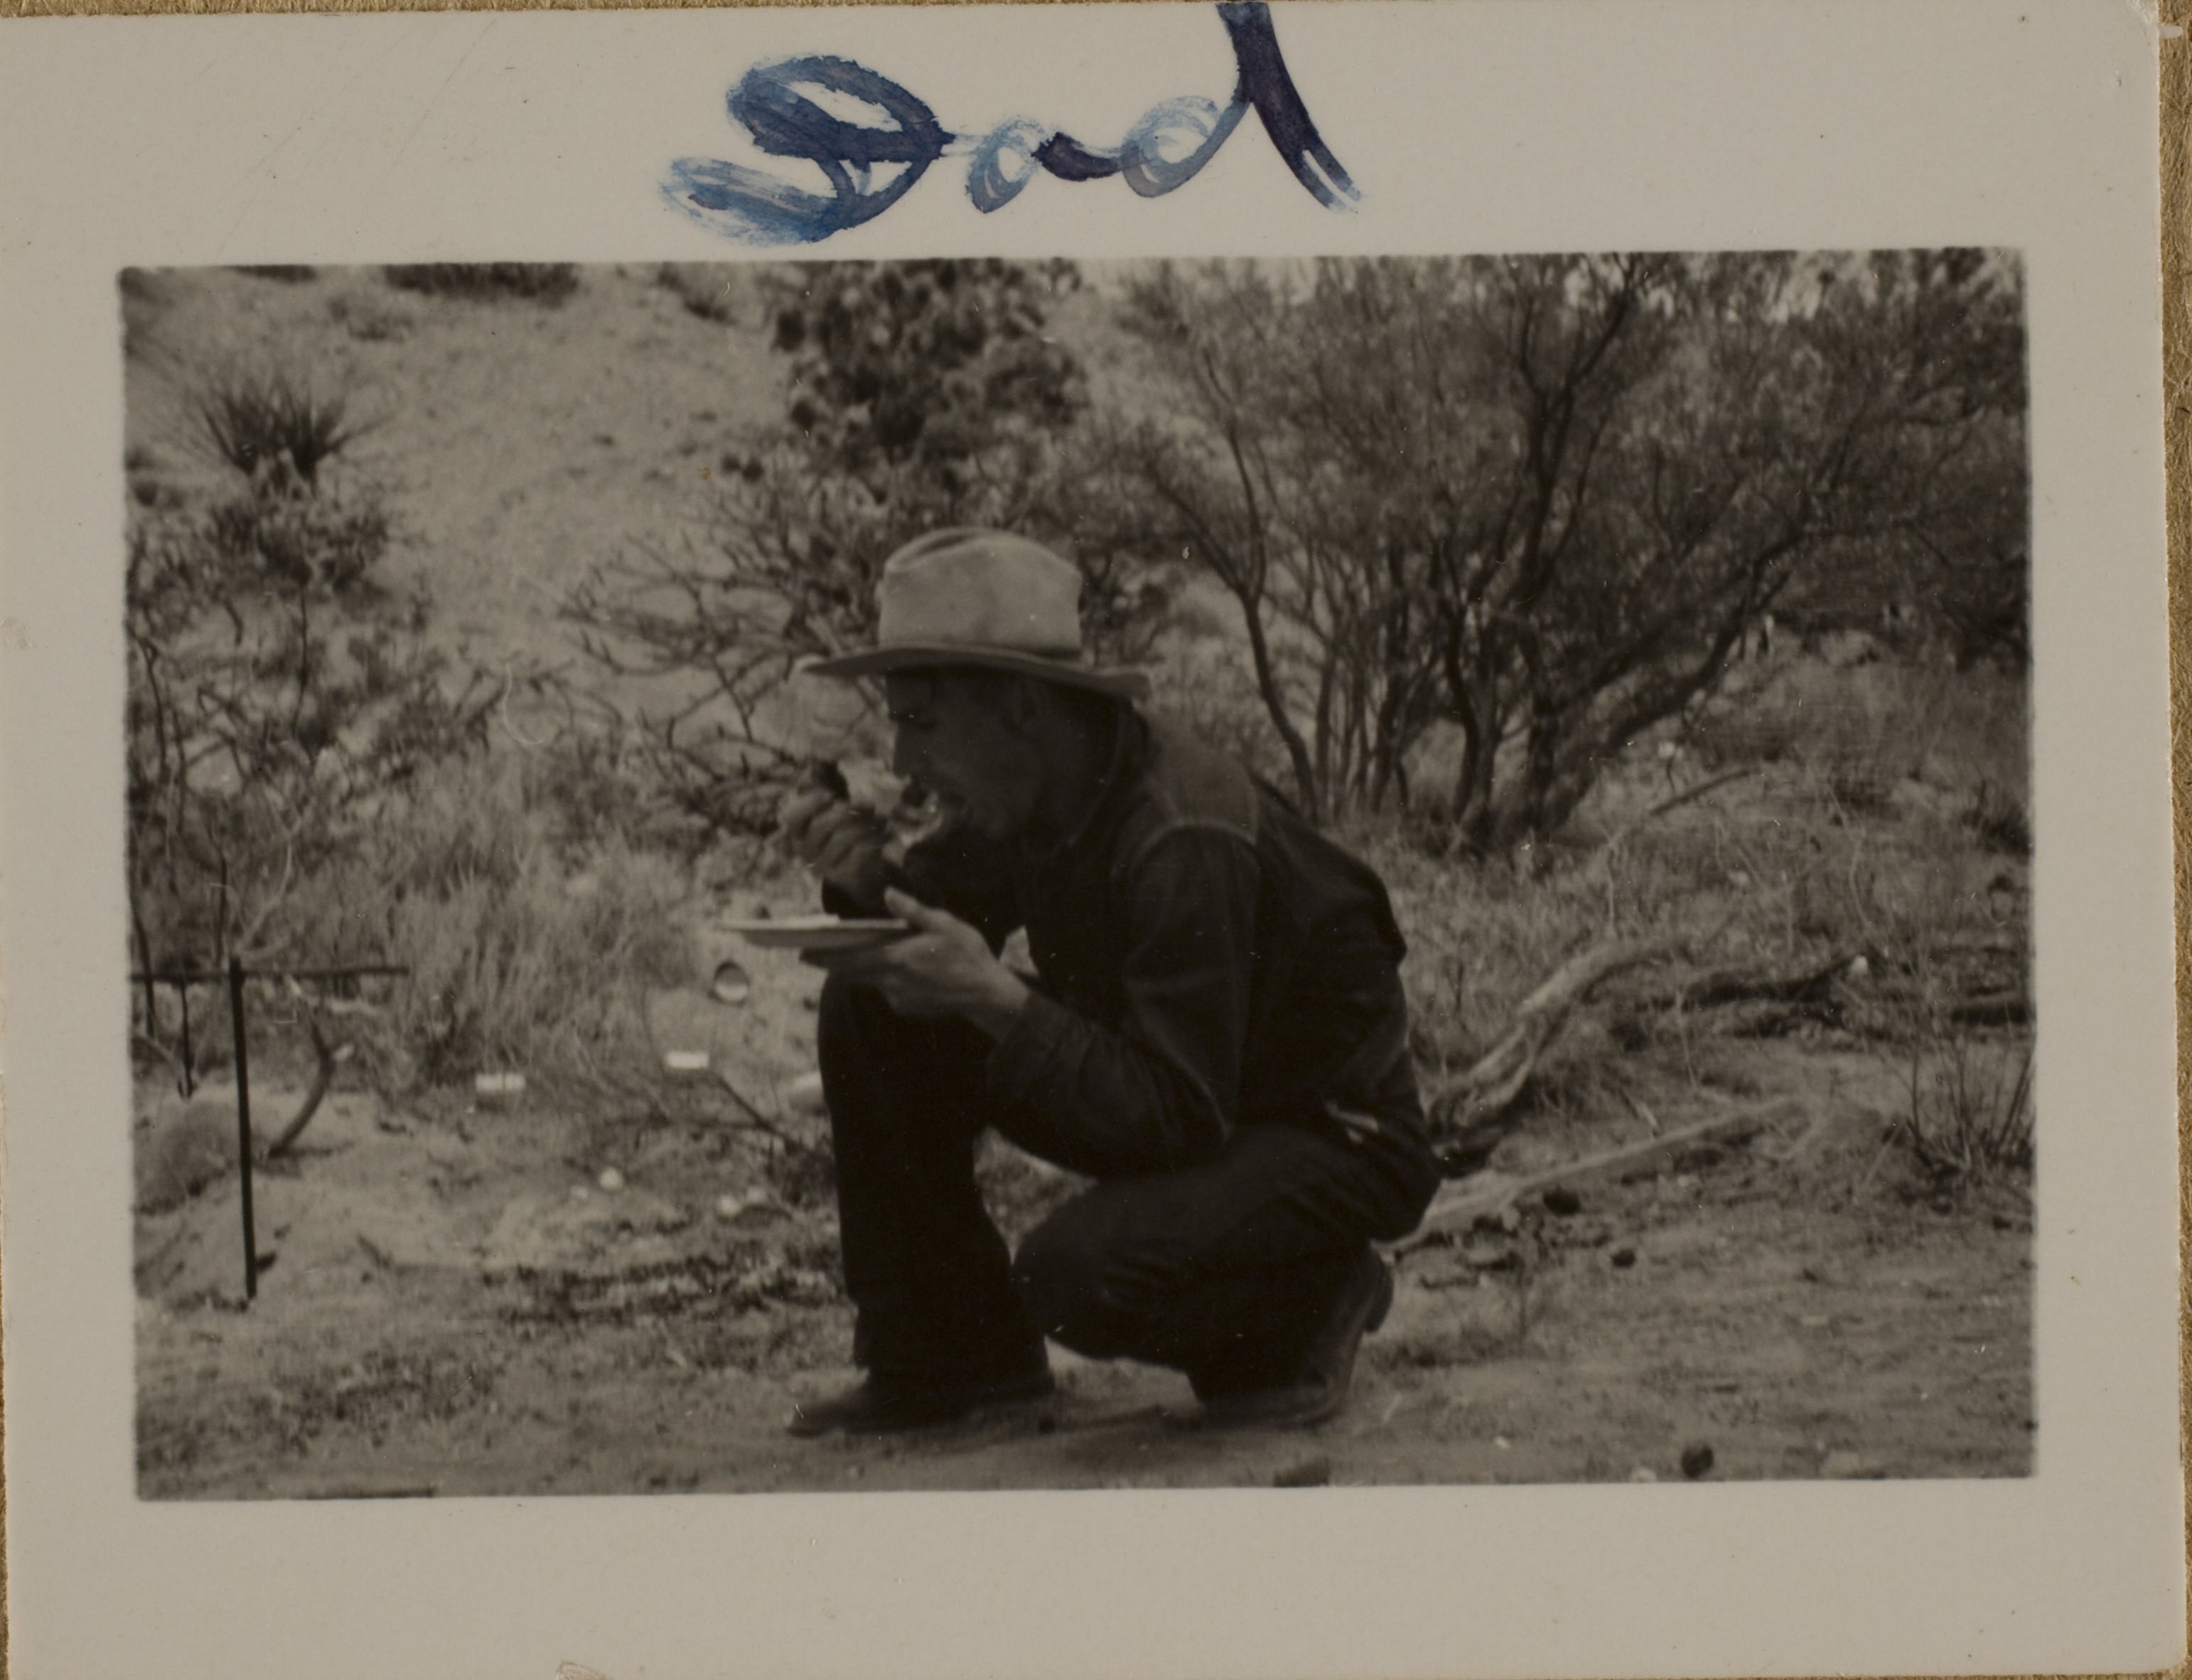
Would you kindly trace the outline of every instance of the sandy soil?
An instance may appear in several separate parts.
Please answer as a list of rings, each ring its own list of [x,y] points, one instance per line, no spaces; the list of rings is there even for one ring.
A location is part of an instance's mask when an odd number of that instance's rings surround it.
[[[849,1378],[850,1313],[840,1298],[829,1199],[718,1211],[757,1187],[753,1140],[697,1099],[686,1116],[614,1125],[535,1111],[393,1115],[362,1094],[333,1098],[294,1167],[259,1179],[261,1246],[276,1256],[255,1304],[242,1311],[237,1191],[225,1179],[174,1213],[140,1217],[140,1490],[149,1498],[374,1496],[706,1490],[1677,1480],[1689,1469],[1714,1478],[2018,1476],[2030,1468],[2029,1218],[2016,1194],[1935,1205],[1911,1198],[1865,1096],[1892,1097],[1894,1069],[1860,1055],[1778,1045],[1757,1054],[1809,1059],[1812,1100],[1746,1147],[1667,1163],[1630,1181],[1584,1183],[1581,1211],[1561,1218],[1527,1201],[1519,1232],[1497,1222],[1403,1257],[1395,1312],[1365,1348],[1351,1405],[1316,1432],[1223,1433],[1193,1428],[1189,1390],[1173,1373],[1055,1356],[1061,1392],[1051,1404],[890,1441],[795,1441],[780,1428],[796,1396]],[[1006,1225],[1024,1228],[1071,1182],[1001,1148],[985,1169]],[[1625,1140],[1604,1130],[1531,1139],[1523,1153],[1558,1159]]]

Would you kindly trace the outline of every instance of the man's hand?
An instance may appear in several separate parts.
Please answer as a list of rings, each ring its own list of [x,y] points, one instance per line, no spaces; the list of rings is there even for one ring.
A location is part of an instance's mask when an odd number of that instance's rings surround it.
[[[808,953],[802,960],[880,991],[893,1011],[902,1015],[927,1018],[955,1017],[967,1020],[995,1039],[1003,1037],[1029,996],[1027,985],[994,956],[980,933],[972,925],[893,889],[884,895],[891,913],[910,923],[916,931],[888,944],[853,951]]]
[[[801,787],[786,801],[779,812],[779,832],[785,845],[827,885],[837,887],[860,903],[872,905],[882,897],[886,878],[883,848],[888,834],[877,815],[825,787],[811,784]]]

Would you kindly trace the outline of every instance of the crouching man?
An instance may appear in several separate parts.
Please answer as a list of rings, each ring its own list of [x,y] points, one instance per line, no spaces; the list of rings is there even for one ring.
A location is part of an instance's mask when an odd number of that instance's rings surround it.
[[[825,905],[842,914],[898,914],[916,931],[893,944],[825,956],[819,1056],[834,1136],[844,1264],[864,1382],[799,1407],[793,1432],[894,1431],[1050,1392],[1045,1337],[1093,1358],[1129,1358],[1184,1371],[1212,1423],[1312,1424],[1344,1404],[1359,1342],[1390,1307],[1392,1278],[1371,1244],[1410,1233],[1437,1184],[1407,1052],[1399,936],[1382,882],[1232,760],[1139,715],[1145,677],[1093,666],[1082,656],[1076,569],[1036,544],[1001,532],[938,531],[894,555],[880,580],[878,646],[813,667],[825,675],[883,677],[899,772],[936,800],[942,828],[893,859],[875,815],[820,789],[795,795],[783,813],[787,837],[824,880]],[[1098,1181],[1008,1253],[977,1191],[973,1148],[989,1126],[1027,1151]],[[1023,979],[996,955],[1008,935],[1024,927],[1037,976]]]

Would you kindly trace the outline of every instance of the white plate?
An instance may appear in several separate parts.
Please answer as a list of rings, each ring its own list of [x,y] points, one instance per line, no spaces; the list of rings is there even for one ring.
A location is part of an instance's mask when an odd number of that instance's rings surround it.
[[[846,920],[827,914],[775,920],[730,920],[722,925],[758,947],[768,948],[792,948],[802,950],[847,950],[889,943],[911,931],[910,925],[899,919]]]

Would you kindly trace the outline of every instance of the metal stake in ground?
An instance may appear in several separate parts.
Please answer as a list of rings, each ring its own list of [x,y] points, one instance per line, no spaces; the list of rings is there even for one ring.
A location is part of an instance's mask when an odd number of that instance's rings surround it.
[[[255,1300],[257,1267],[253,1192],[253,1136],[250,1115],[244,988],[246,975],[242,960],[231,954],[226,970],[231,1012],[234,1060],[237,1081],[239,1163],[246,1301]]]

